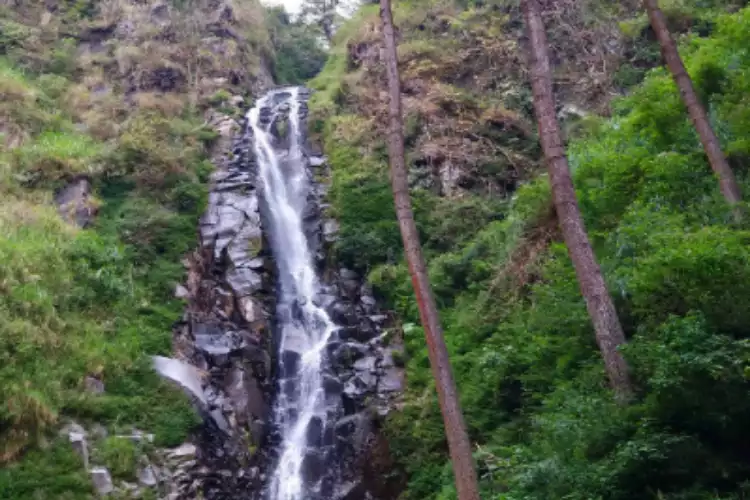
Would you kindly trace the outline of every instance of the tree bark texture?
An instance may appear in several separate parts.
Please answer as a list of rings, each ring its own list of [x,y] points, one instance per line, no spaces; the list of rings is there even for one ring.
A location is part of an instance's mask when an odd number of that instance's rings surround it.
[[[719,142],[711,126],[705,109],[696,94],[690,77],[678,52],[676,44],[670,33],[663,13],[659,7],[657,0],[643,0],[643,4],[648,14],[650,22],[660,44],[662,55],[668,68],[671,73],[703,146],[711,167],[719,179],[721,193],[729,204],[733,205],[741,201],[741,193],[733,172],[724,155]]]
[[[534,105],[541,142],[549,173],[553,198],[563,237],[576,272],[582,294],[595,330],[596,340],[604,360],[606,370],[612,387],[619,398],[628,398],[632,391],[627,364],[617,348],[626,341],[614,306],[593,251],[580,213],[555,111],[547,38],[541,16],[538,0],[523,0],[523,9],[530,48],[531,79]]]
[[[388,147],[391,169],[391,177],[395,206],[420,315],[421,322],[425,332],[429,357],[445,426],[447,440],[455,477],[459,500],[479,500],[477,478],[472,455],[472,449],[466,429],[435,301],[431,289],[411,205],[405,159],[400,88],[396,45],[390,0],[380,0],[389,96],[389,124]]]

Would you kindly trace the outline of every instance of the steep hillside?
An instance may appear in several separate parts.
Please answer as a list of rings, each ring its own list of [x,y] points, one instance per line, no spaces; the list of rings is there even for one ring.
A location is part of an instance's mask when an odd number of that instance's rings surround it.
[[[147,464],[159,461],[163,448],[181,444],[198,421],[185,395],[158,379],[151,369],[149,355],[171,353],[172,325],[182,314],[184,303],[174,297],[175,286],[184,279],[183,256],[195,247],[199,216],[204,212],[210,163],[219,135],[216,129],[225,117],[242,113],[248,100],[272,84],[273,48],[266,30],[263,8],[253,0],[127,1],[10,1],[0,2],[0,263],[0,470],[0,497],[16,500],[36,498],[74,499],[93,498],[95,490],[84,463],[107,467],[121,496],[156,495]],[[90,471],[99,491],[107,490],[107,475],[93,467]],[[85,431],[90,444],[82,459],[74,454]],[[158,482],[169,485],[169,471],[163,468]]]
[[[568,136],[570,158],[586,223],[629,339],[626,354],[638,385],[637,400],[625,408],[614,405],[571,264],[559,237],[533,125],[520,16],[511,2],[461,4],[425,1],[399,2],[395,7],[412,195],[482,481],[483,499],[739,499],[747,495],[749,435],[745,424],[750,408],[747,347],[748,227],[732,223],[671,79],[659,66],[659,51],[637,3],[544,2],[553,53],[559,112]],[[410,483],[403,499],[455,498],[439,411],[392,205],[384,140],[386,101],[377,6],[368,6],[341,29],[325,71],[314,80],[313,123],[331,163],[333,178],[331,211],[341,222],[337,259],[368,274],[378,294],[389,302],[401,319],[409,387],[401,413],[386,421],[391,447]],[[739,178],[747,187],[749,118],[750,10],[740,2],[685,2],[662,2],[697,86]]]

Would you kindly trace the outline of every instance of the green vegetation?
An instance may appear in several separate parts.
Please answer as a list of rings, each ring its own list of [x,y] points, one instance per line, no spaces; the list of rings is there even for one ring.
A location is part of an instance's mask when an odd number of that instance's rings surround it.
[[[15,456],[27,446],[41,441],[64,418],[95,419],[121,426],[139,426],[154,431],[160,444],[177,445],[196,421],[185,397],[159,380],[149,367],[148,354],[168,354],[171,349],[171,325],[181,312],[182,304],[171,298],[171,289],[183,277],[179,258],[194,245],[196,224],[205,199],[205,169],[200,150],[189,146],[198,139],[184,131],[183,120],[144,119],[143,131],[152,145],[150,150],[138,141],[140,155],[129,156],[131,137],[127,131],[113,148],[85,135],[71,133],[73,125],[62,117],[41,123],[38,132],[27,137],[22,145],[0,156],[7,181],[3,183],[3,201],[0,211],[0,257],[4,263],[0,273],[3,292],[0,296],[1,383],[4,403],[0,410],[4,461]],[[59,185],[58,181],[82,172],[91,174],[99,188],[103,206],[93,229],[75,230],[63,222],[49,203],[49,187]],[[47,98],[30,77],[26,80],[14,73],[14,82],[35,98],[15,104],[32,107],[22,112],[44,116],[44,109],[32,109]],[[100,377],[106,385],[106,393],[97,396],[83,391],[83,379],[88,375]],[[178,159],[182,169],[171,173],[164,166]],[[173,161],[170,147],[181,154]],[[141,155],[153,151],[147,160]]]
[[[185,395],[159,378],[151,369],[149,355],[171,353],[172,324],[181,316],[184,305],[172,297],[173,286],[184,278],[180,259],[196,245],[197,221],[205,206],[209,165],[207,152],[216,134],[207,128],[199,110],[180,94],[155,96],[141,91],[129,107],[121,105],[124,96],[109,92],[102,98],[92,97],[96,87],[108,85],[97,68],[77,59],[65,66],[64,47],[36,37],[34,30],[17,21],[34,8],[24,4],[20,12],[2,12],[2,24],[15,26],[0,37],[0,87],[0,195],[0,261],[0,411],[0,463],[7,464],[0,475],[0,490],[7,499],[52,498],[91,498],[90,480],[67,440],[50,442],[63,422],[71,420],[104,424],[113,432],[129,432],[134,426],[154,433],[156,446],[171,446],[183,442],[199,420]],[[64,223],[52,204],[53,193],[81,173],[93,181],[94,192],[88,203],[99,214],[84,231]],[[132,477],[136,457],[131,442],[106,440],[94,458],[109,466],[116,477]],[[84,381],[87,376],[99,378],[106,386],[103,395],[86,391]],[[82,10],[75,19],[91,19],[92,12]]]
[[[409,144],[416,212],[467,421],[476,452],[484,498],[501,500],[596,499],[740,500],[750,493],[747,417],[750,413],[750,330],[748,326],[750,263],[750,225],[733,223],[670,76],[656,68],[626,97],[614,101],[610,120],[588,118],[577,127],[568,149],[579,198],[591,237],[629,339],[625,354],[632,367],[638,394],[632,404],[621,408],[614,403],[571,263],[557,233],[546,177],[535,167],[537,154],[510,126],[495,132],[493,143],[525,159],[526,168],[508,194],[481,189],[506,171],[459,164],[475,183],[446,198],[418,182],[426,134],[417,127]],[[442,424],[433,384],[418,315],[390,202],[382,135],[370,119],[384,108],[367,99],[382,82],[377,63],[363,57],[376,19],[371,11],[336,42],[333,57],[313,84],[320,92],[313,104],[315,130],[320,133],[334,171],[333,208],[341,223],[338,259],[368,271],[376,291],[397,311],[403,322],[408,388],[403,410],[387,418],[386,426],[393,455],[410,479],[404,499],[455,499]],[[726,16],[700,2],[680,2],[681,8],[711,22],[710,37],[689,25],[681,50],[745,193],[749,192],[750,126],[750,7]],[[523,98],[525,82],[506,75],[475,73],[474,82],[494,79],[494,88],[511,90],[479,92],[478,83],[456,82],[451,61],[440,50],[420,50],[416,60],[401,60],[407,118],[413,109],[408,88],[418,88],[422,104],[436,94],[432,82],[413,67],[450,82],[457,90],[443,93],[437,109],[421,108],[420,122],[434,142],[439,135],[467,137],[461,121],[471,119],[475,109],[496,109],[504,103],[506,118],[528,116]],[[413,38],[436,36],[429,22],[462,20],[464,32],[498,29],[477,7],[446,14],[444,5],[411,2],[397,5],[403,34],[401,58],[419,49]],[[422,18],[414,13],[419,9],[431,12]],[[450,130],[439,127],[450,119]]]
[[[0,469],[0,488],[5,498],[17,500],[53,498],[63,500],[78,500],[95,498],[92,484],[82,464],[81,458],[71,447],[66,438],[60,438],[45,448],[32,450],[27,453],[22,461],[9,464]]]
[[[136,443],[128,437],[123,437],[113,436],[105,439],[98,447],[94,459],[103,464],[109,469],[113,476],[128,480],[133,480],[136,476],[136,472],[137,460],[139,451]]]

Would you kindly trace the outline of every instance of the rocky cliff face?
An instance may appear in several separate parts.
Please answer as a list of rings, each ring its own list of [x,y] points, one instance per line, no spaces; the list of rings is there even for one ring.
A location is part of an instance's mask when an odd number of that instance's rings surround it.
[[[203,375],[203,398],[196,398],[205,420],[198,445],[198,457],[185,498],[259,498],[274,464],[278,441],[270,411],[276,389],[277,345],[275,318],[275,269],[264,227],[262,192],[252,145],[252,136],[246,124],[225,117],[216,125],[222,136],[219,144],[232,146],[216,156],[216,170],[212,176],[209,206],[201,222],[201,248],[187,259],[188,281],[178,292],[188,300],[187,312],[174,332],[177,357],[198,369]],[[395,406],[403,381],[397,361],[400,348],[389,316],[382,313],[362,277],[350,270],[334,266],[329,253],[336,236],[336,220],[322,218],[321,208],[325,208],[329,174],[325,158],[314,153],[308,144],[304,155],[315,182],[306,208],[305,231],[325,285],[321,301],[341,330],[327,348],[332,365],[327,368],[326,397],[338,401],[339,413],[331,430],[335,462],[309,465],[309,477],[321,477],[326,467],[337,471],[337,498],[352,500],[363,498],[394,498],[394,486],[383,478],[388,467],[387,445],[378,432],[379,421]]]

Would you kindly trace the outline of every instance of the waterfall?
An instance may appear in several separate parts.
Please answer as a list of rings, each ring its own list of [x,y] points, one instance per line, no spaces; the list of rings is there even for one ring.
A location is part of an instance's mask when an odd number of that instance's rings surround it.
[[[324,387],[324,369],[326,346],[337,327],[319,303],[320,288],[304,227],[304,217],[311,181],[304,150],[300,88],[284,88],[267,93],[246,115],[253,134],[253,147],[258,163],[258,177],[268,221],[267,231],[278,273],[278,300],[276,316],[279,354],[278,388],[273,417],[281,438],[278,461],[270,481],[268,496],[270,500],[307,500],[321,496],[321,474],[308,470],[324,468],[319,456],[329,424]]]

